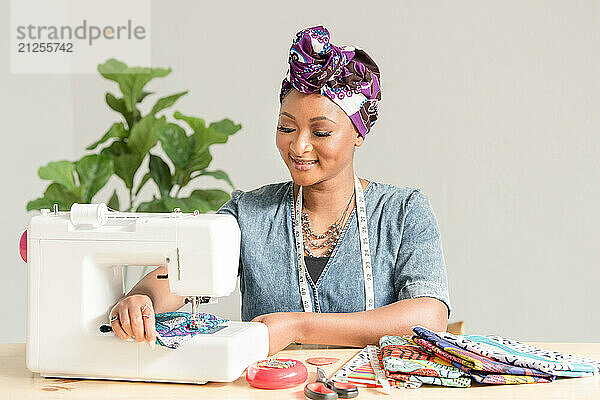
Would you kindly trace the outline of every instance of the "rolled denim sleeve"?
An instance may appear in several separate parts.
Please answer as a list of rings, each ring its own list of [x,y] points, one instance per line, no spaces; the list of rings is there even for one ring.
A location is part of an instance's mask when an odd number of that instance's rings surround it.
[[[446,269],[439,227],[428,197],[416,188],[410,194],[405,202],[400,222],[402,235],[395,267],[394,277],[398,300],[422,297],[432,297],[441,301],[448,307],[448,317],[451,311]]]
[[[238,221],[238,202],[240,197],[243,193],[243,191],[236,189],[231,194],[231,199],[221,206],[216,212],[218,214],[228,214],[234,216]],[[238,276],[240,276],[242,272],[242,258],[240,252],[240,257],[238,271]]]

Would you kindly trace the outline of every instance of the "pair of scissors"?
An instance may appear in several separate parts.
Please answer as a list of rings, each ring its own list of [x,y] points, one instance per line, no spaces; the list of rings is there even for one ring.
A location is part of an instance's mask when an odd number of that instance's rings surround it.
[[[305,398],[316,400],[329,400],[341,398],[353,398],[358,396],[358,389],[356,385],[347,383],[328,381],[325,373],[322,368],[317,368],[317,377],[316,382],[313,382],[306,385],[304,389]]]

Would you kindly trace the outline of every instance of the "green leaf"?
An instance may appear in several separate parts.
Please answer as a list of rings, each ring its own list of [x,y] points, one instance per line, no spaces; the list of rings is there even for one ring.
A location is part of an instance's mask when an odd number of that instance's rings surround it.
[[[143,101],[148,95],[154,94],[154,92],[149,92],[143,91],[139,97],[138,96],[137,102],[139,103]]]
[[[44,198],[46,197],[42,197],[28,202],[26,206],[27,211],[44,209],[52,209],[54,204],[58,204],[59,210],[64,211],[69,210],[69,207],[63,204],[61,204],[55,200]]]
[[[195,171],[202,170],[206,169],[210,164],[212,160],[212,157],[208,149],[203,152],[199,154],[194,155],[190,163],[189,168],[190,173]]]
[[[135,192],[134,196],[138,197],[137,196],[143,187],[151,177],[150,172],[147,172],[143,177],[138,187]]]
[[[169,211],[164,204],[162,199],[158,199],[154,197],[152,201],[142,203],[137,207],[136,212],[167,212]]]
[[[188,91],[184,91],[184,92],[177,93],[169,96],[158,99],[156,103],[153,107],[150,113],[155,114],[164,109],[170,107],[175,104],[175,103],[179,98],[188,93]]]
[[[111,138],[117,138],[122,139],[127,137],[129,133],[125,128],[122,122],[114,123],[105,134],[101,139],[86,148],[88,150],[93,150],[99,145],[105,142]]]
[[[241,129],[241,124],[235,124],[230,120],[226,118],[220,121],[211,123],[209,126],[209,128],[220,134],[229,136],[235,133]]]
[[[224,119],[220,121],[212,123],[207,128],[203,119],[184,115],[178,111],[173,114],[176,119],[184,120],[192,129],[194,132],[192,136],[194,140],[194,152],[197,154],[202,153],[207,150],[210,145],[217,143],[226,143],[229,136],[241,129],[241,125],[235,124],[229,119]]]
[[[226,192],[222,190],[216,189],[211,189],[207,190],[195,190],[191,193],[190,198],[200,199],[207,202],[210,206],[212,210],[217,210],[230,199],[230,195]]]
[[[162,199],[166,207],[168,212],[172,211],[176,208],[180,208],[182,212],[192,212],[195,210],[199,210],[200,213],[205,213],[212,210],[211,204],[205,200],[199,197],[193,197],[191,196],[187,198],[175,198],[169,197]]]
[[[76,187],[72,189],[69,189],[62,185],[58,183],[51,183],[48,187],[44,193],[45,198],[53,200],[61,206],[65,206],[68,210],[74,202],[84,203],[82,195],[83,191],[81,187]]]
[[[119,98],[117,99],[114,95],[109,92],[108,91],[105,95],[105,100],[107,104],[112,109],[122,114],[128,113],[127,112],[123,98]]]
[[[190,142],[186,134],[185,130],[178,125],[173,123],[167,123],[158,132],[158,138],[164,151],[174,164],[181,169],[186,169],[190,159],[191,151]]]
[[[118,83],[121,74],[125,72],[128,68],[126,64],[115,59],[108,59],[105,63],[98,66],[98,70],[101,75],[105,78],[114,81]]]
[[[120,113],[124,118],[127,123],[127,127],[131,128],[133,124],[132,119],[132,113],[128,111],[125,105],[123,98],[117,98],[108,91],[105,95],[105,99],[110,108]],[[139,115],[139,110],[136,109],[137,115]]]
[[[125,142],[121,141],[114,141],[110,146],[102,150],[100,154],[109,155],[113,160],[115,173],[123,180],[128,189],[132,189],[135,174],[141,165],[145,157],[145,154],[140,154],[131,150]]]
[[[203,119],[195,117],[189,116],[187,116],[178,111],[174,112],[174,116],[176,119],[185,121],[190,127],[194,132],[203,132],[206,128],[205,122]]]
[[[189,197],[185,198],[177,198],[167,197],[163,198],[163,202],[168,212],[172,211],[176,208],[180,208],[182,212],[192,212],[197,209],[200,213],[205,213],[212,210],[216,211],[225,203],[230,199],[230,195],[221,190],[213,189],[209,190],[196,190],[191,193]]]
[[[107,205],[110,209],[116,210],[119,211],[120,209],[120,204],[118,196],[116,190],[115,190],[112,195]]]
[[[158,186],[160,191],[163,198],[169,195],[171,189],[173,185],[171,173],[168,165],[158,156],[151,154],[150,155],[149,167],[152,178]]]
[[[130,113],[134,111],[135,105],[143,95],[145,85],[154,78],[167,76],[172,69],[136,67],[128,67],[125,63],[112,59],[108,59],[105,63],[98,66],[98,70],[104,78],[117,82],[123,95],[125,106]]]
[[[216,170],[214,171],[202,171],[198,174],[194,176],[191,177],[191,179],[194,179],[200,176],[207,175],[212,176],[216,179],[224,180],[233,188],[231,189],[235,189],[235,187],[230,179],[226,173],[222,170]]]
[[[143,161],[144,157],[136,153],[131,154],[123,154],[113,159],[115,168],[115,173],[123,180],[125,184],[128,189],[132,189],[134,180],[135,174],[141,165]]]
[[[76,169],[79,179],[80,184],[83,189],[83,203],[90,203],[93,197],[108,181],[114,171],[114,167],[113,160],[107,155],[92,154],[84,157],[76,163]]]
[[[151,148],[155,146],[158,140],[157,133],[162,126],[166,123],[166,119],[164,116],[158,119],[156,119],[153,115],[149,114],[144,117],[137,123],[133,127],[127,142],[129,147],[134,151],[145,156]]]
[[[64,160],[62,161],[50,162],[45,166],[39,168],[38,172],[39,178],[46,180],[50,180],[61,184],[67,188],[71,189],[75,187],[74,172],[74,164],[69,161]]]

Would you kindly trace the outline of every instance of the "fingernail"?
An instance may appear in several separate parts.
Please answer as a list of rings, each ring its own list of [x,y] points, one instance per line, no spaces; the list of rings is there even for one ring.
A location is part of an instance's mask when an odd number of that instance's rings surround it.
[[[154,350],[156,346],[155,341],[152,341],[149,343],[152,350]]]

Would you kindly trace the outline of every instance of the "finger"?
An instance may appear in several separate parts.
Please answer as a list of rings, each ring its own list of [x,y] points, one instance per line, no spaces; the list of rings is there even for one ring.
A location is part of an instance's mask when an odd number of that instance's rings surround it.
[[[149,345],[155,344],[156,337],[155,318],[154,312],[151,308],[147,308],[142,315],[144,326],[145,338]]]
[[[114,333],[121,339],[125,340],[129,337],[122,327],[121,326],[120,321],[118,318],[110,323]]]
[[[119,318],[122,329],[124,330],[127,335],[127,339],[133,336],[133,331],[132,331],[130,319],[128,310],[127,308],[123,308],[119,310]]]
[[[135,337],[136,342],[140,342],[144,341],[144,324],[142,320],[141,311],[139,307],[134,306],[133,309],[129,309],[129,315],[131,323],[132,330]]]

